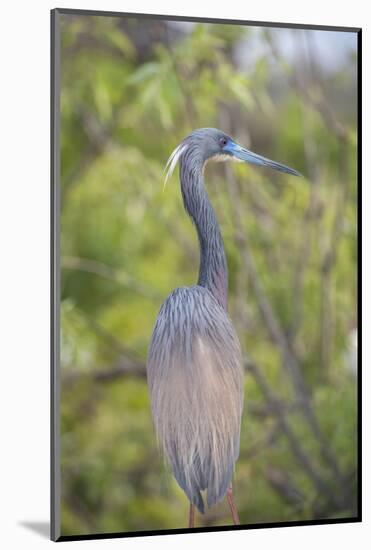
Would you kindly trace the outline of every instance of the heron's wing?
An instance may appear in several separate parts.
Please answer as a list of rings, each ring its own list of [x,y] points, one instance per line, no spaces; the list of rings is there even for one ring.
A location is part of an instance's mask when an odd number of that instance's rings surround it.
[[[167,299],[160,310],[153,334],[148,357],[147,369],[153,416],[158,437],[172,466],[175,477],[191,501],[202,511],[204,507],[200,491],[207,489],[209,506],[223,498],[228,488],[239,449],[240,425],[243,400],[243,380],[239,342],[229,317],[208,290],[199,286],[176,289]]]

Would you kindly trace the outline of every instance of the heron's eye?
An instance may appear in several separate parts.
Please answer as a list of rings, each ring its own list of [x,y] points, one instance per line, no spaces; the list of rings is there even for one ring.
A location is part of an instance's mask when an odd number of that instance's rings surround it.
[[[225,137],[221,137],[219,140],[219,143],[221,147],[224,147],[227,143],[227,139]]]

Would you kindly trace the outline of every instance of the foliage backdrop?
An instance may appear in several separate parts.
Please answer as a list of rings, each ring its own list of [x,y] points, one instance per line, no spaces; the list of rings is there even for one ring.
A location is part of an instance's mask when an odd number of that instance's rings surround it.
[[[245,405],[241,438],[241,452],[235,473],[234,488],[242,524],[355,516],[357,495],[355,322],[356,318],[356,34],[351,41],[345,34],[223,25],[171,23],[146,19],[62,15],[61,117],[61,252],[62,286],[61,291],[62,535],[173,528],[186,526],[188,504],[159,455],[152,424],[145,375],[146,352],[154,321],[162,301],[174,287],[194,284],[198,266],[198,249],[194,229],[184,213],[176,175],[163,193],[163,169],[170,152],[194,127],[218,126],[252,150],[298,169],[306,176],[300,180],[270,171],[234,165],[207,166],[207,186],[223,231],[230,273],[230,313],[240,337],[246,360]],[[196,519],[196,525],[223,525],[231,523],[225,502]],[[335,69],[321,65],[319,46],[340,49],[346,37],[345,60]],[[282,38],[291,42],[297,54],[295,58],[281,50]]]

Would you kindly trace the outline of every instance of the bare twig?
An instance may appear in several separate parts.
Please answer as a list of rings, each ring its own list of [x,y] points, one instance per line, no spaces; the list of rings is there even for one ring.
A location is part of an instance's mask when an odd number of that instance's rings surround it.
[[[322,275],[321,280],[321,314],[320,337],[321,346],[320,349],[321,373],[327,373],[331,362],[332,348],[333,317],[332,312],[332,271],[336,262],[338,250],[342,232],[350,186],[350,178],[348,160],[347,141],[339,137],[339,144],[341,148],[340,156],[342,160],[339,173],[340,188],[338,194],[329,242],[327,248],[324,253],[321,268]]]
[[[251,362],[246,364],[246,369],[253,375],[265,398],[269,404],[276,412],[276,419],[287,438],[293,455],[314,485],[320,493],[326,493],[327,489],[325,482],[323,480],[312,464],[308,456],[304,452],[302,448],[280,408],[277,404],[277,399],[271,391],[266,381],[259,368]]]
[[[303,129],[303,144],[306,163],[306,174],[311,182],[310,191],[309,203],[304,215],[301,230],[298,234],[298,238],[301,239],[294,273],[292,297],[292,314],[290,330],[290,337],[293,341],[300,327],[302,316],[303,301],[302,296],[305,271],[309,261],[312,242],[312,221],[318,214],[319,199],[318,194],[319,167],[317,146],[310,130],[308,108],[307,110],[301,102],[301,114]],[[309,58],[310,75],[308,76],[307,70],[302,70],[298,69],[292,76],[292,80],[298,88],[306,89],[313,77],[314,70],[315,65],[312,59],[310,49],[307,48],[306,53]],[[307,41],[304,45],[308,46]],[[308,36],[304,33],[304,37]]]
[[[249,446],[249,447],[244,453],[240,453],[241,458],[245,460],[250,460],[261,453],[263,450],[268,448],[275,444],[278,439],[282,434],[280,425],[276,423],[267,435]]]
[[[87,371],[71,371],[70,369],[66,372],[62,372],[62,382],[64,386],[69,386],[81,381],[82,379],[91,380],[95,382],[111,382],[123,377],[130,376],[143,379],[146,378],[146,368],[144,363],[135,361],[126,357],[119,360],[117,364],[112,367],[96,369]]]
[[[272,466],[268,466],[265,473],[267,480],[275,491],[292,506],[296,508],[298,511],[305,506],[305,496],[296,486],[289,476],[287,472]]]
[[[153,300],[159,299],[159,295],[154,292],[121,269],[120,270],[116,270],[100,261],[77,257],[67,256],[63,256],[61,259],[61,267],[64,269],[77,270],[98,275],[135,292],[148,299]]]

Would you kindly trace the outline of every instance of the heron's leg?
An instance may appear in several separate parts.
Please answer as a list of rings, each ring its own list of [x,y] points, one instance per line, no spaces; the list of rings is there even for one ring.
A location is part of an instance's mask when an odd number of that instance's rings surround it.
[[[239,517],[236,505],[235,504],[232,493],[232,487],[231,485],[227,491],[227,497],[232,516],[233,520],[234,525],[239,525],[240,523]]]
[[[189,517],[189,528],[194,528],[194,524],[195,508],[193,504],[191,503],[190,502]]]

